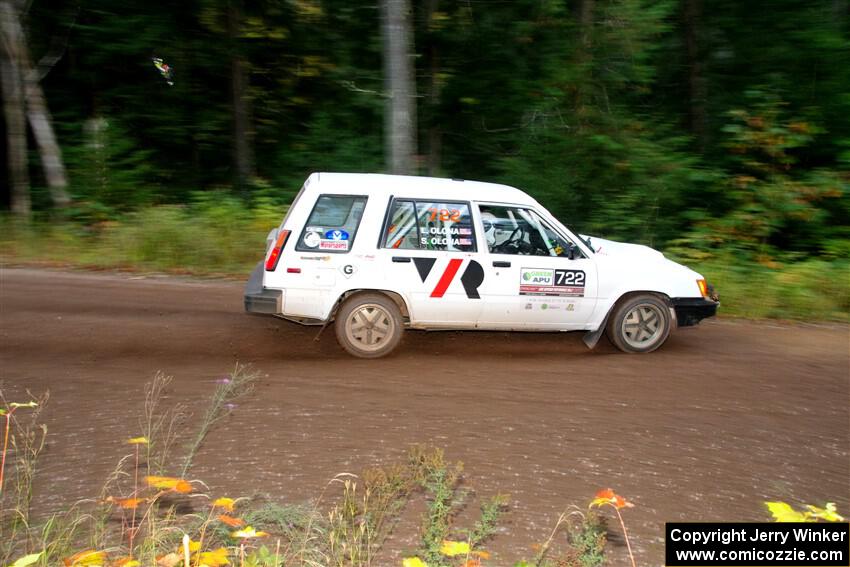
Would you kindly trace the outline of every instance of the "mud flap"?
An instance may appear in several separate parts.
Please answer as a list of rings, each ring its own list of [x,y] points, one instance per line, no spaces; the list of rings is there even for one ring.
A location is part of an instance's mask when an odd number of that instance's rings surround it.
[[[261,261],[252,272],[246,285],[243,298],[245,311],[250,314],[278,316],[282,310],[282,301],[283,291],[276,289],[268,289],[263,287],[264,264]]]
[[[314,338],[314,342],[318,342],[321,336],[328,326],[334,321],[335,315],[339,308],[342,302],[342,296],[334,305],[331,310],[331,311]]]
[[[613,306],[606,315],[600,326],[596,330],[587,332],[583,337],[583,341],[590,350],[594,349],[600,339],[606,328],[608,320],[613,309]]]
[[[257,263],[257,264],[251,273],[245,289],[245,294],[254,294],[262,292],[263,286],[264,265],[262,261]]]

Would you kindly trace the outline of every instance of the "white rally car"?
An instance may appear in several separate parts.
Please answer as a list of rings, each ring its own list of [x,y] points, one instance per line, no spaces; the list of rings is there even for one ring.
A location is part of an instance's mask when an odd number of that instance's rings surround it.
[[[327,325],[333,321],[339,343],[354,356],[372,358],[386,355],[398,345],[405,328],[432,330],[447,329],[541,331],[586,331],[584,341],[591,349],[604,331],[614,345],[625,352],[644,353],[660,348],[674,328],[693,325],[717,312],[717,297],[699,273],[669,260],[652,248],[575,235],[529,195],[510,186],[470,181],[371,174],[314,173],[307,179],[279,227],[269,233],[265,258],[251,274],[243,299],[248,313],[273,315],[304,324]]]

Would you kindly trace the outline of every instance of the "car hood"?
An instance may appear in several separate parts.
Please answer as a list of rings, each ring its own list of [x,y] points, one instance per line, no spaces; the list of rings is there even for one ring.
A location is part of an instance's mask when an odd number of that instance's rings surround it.
[[[595,253],[604,256],[616,256],[621,257],[626,256],[632,258],[638,257],[645,258],[653,258],[660,259],[665,257],[662,253],[654,249],[644,245],[618,242],[593,236],[579,235],[586,241],[590,241],[591,246]]]

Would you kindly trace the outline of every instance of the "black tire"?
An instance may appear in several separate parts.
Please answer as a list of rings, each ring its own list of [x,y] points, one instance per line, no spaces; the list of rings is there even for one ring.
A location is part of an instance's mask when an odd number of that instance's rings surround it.
[[[661,347],[669,336],[671,329],[671,317],[668,304],[661,297],[651,294],[642,294],[633,296],[621,301],[615,308],[608,321],[606,329],[606,333],[610,341],[621,351],[629,353],[649,353]]]
[[[335,331],[338,342],[349,354],[361,358],[377,358],[385,356],[394,350],[401,340],[404,324],[400,310],[394,301],[385,295],[378,293],[360,293],[346,300],[337,312],[335,322]]]

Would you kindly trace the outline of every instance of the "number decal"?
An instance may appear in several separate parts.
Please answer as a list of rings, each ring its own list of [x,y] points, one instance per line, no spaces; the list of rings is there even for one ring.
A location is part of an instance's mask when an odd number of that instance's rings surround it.
[[[556,281],[556,285],[561,286],[566,286],[585,287],[585,272],[577,270],[556,270],[555,273]]]
[[[459,222],[461,215],[461,211],[456,209],[438,209],[434,207],[428,209],[430,216],[429,220],[434,223],[439,217],[439,220],[445,222],[450,221],[455,222]]]

